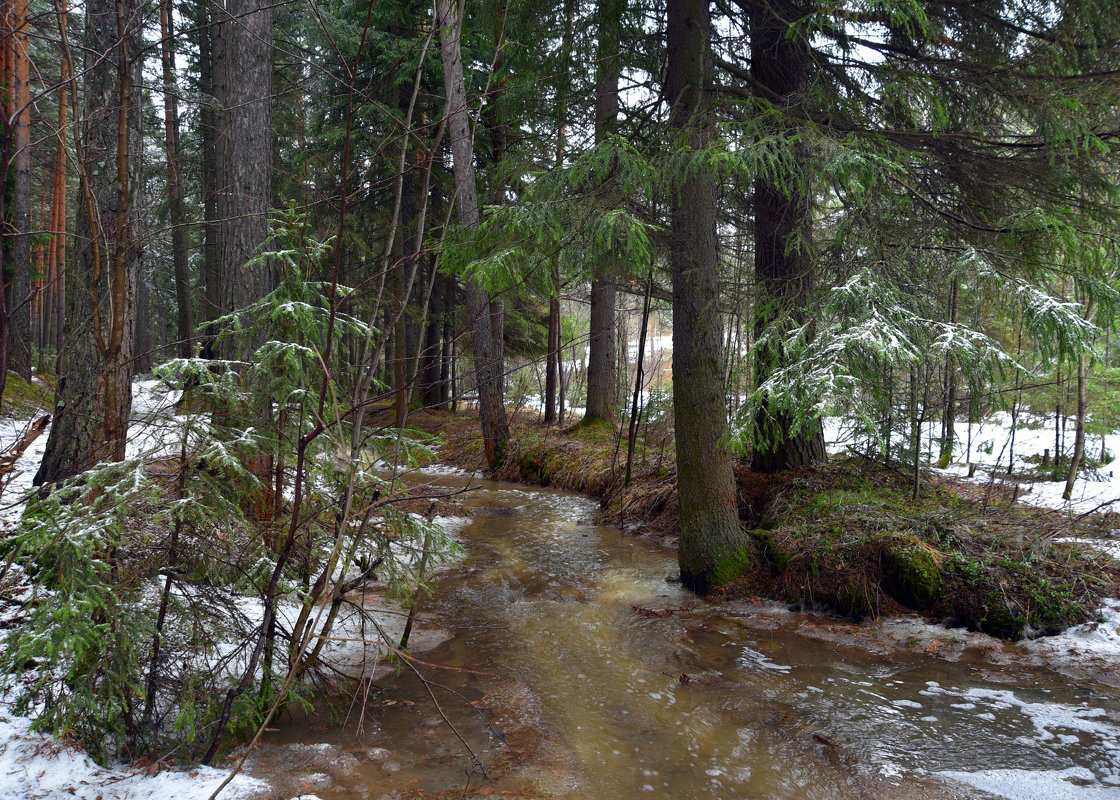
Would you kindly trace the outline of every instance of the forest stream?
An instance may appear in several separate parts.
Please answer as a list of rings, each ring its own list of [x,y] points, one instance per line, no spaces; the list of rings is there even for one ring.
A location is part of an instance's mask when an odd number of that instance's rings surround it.
[[[269,780],[284,797],[313,793],[324,800],[442,796],[493,796],[615,799],[644,798],[912,798],[989,797],[1101,800],[1120,797],[1120,689],[1071,680],[1015,661],[1013,644],[998,653],[963,650],[954,661],[927,655],[922,648],[867,648],[849,640],[808,636],[796,630],[817,618],[768,606],[707,604],[666,579],[676,571],[674,550],[594,524],[594,502],[562,491],[441,477],[441,484],[477,486],[465,499],[474,516],[459,534],[467,557],[441,578],[435,596],[423,603],[422,628],[444,630],[444,641],[416,657],[457,671],[419,665],[442,711],[437,709],[423,684],[408,670],[381,676],[372,686],[361,732],[350,700],[308,716],[287,717],[249,764],[250,773]],[[458,734],[479,758],[474,763]]]

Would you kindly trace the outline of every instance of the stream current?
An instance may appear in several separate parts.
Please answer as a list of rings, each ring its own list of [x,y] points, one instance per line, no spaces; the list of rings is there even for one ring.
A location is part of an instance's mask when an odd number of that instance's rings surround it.
[[[444,630],[445,640],[416,657],[443,669],[417,664],[427,687],[409,670],[382,676],[372,684],[364,716],[350,699],[306,717],[289,718],[252,760],[251,771],[290,796],[311,792],[326,800],[464,795],[464,787],[496,796],[616,800],[648,798],[786,799],[1003,797],[1054,800],[1120,800],[1120,691],[1099,684],[1077,683],[1047,671],[968,653],[951,662],[901,646],[891,652],[799,632],[816,618],[767,606],[706,604],[665,578],[676,571],[674,550],[594,524],[595,503],[572,493],[484,482],[464,477],[440,477],[441,485],[478,487],[465,498],[474,515],[459,535],[468,555],[442,577],[434,597],[423,602],[420,628]]]

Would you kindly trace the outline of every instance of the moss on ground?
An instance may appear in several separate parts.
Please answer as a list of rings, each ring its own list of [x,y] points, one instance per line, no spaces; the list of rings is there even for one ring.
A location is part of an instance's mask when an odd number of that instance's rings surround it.
[[[754,536],[768,560],[774,589],[766,594],[797,604],[831,610],[857,619],[870,614],[916,612],[1009,639],[1053,633],[1094,618],[1105,596],[1114,596],[1120,588],[1120,565],[1106,555],[1085,546],[1055,543],[1056,536],[1090,535],[1094,520],[1071,520],[1056,512],[1011,503],[1005,498],[985,497],[980,489],[947,481],[926,488],[916,502],[907,476],[857,459],[776,476],[771,507]]]
[[[0,399],[0,415],[15,418],[25,418],[38,414],[48,413],[53,406],[53,390],[39,380],[29,382],[16,373],[8,371],[3,395]]]

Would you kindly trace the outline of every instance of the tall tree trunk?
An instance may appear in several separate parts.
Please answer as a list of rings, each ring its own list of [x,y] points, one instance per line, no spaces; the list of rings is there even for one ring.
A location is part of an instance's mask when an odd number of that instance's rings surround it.
[[[456,191],[456,204],[460,225],[465,228],[476,228],[481,220],[473,160],[473,147],[468,115],[460,43],[461,20],[456,20],[451,0],[437,0],[437,25],[439,29],[447,105],[448,129],[450,133]],[[471,280],[466,287],[466,309],[472,328],[472,342],[482,430],[488,466],[494,471],[503,463],[509,434],[503,395],[503,364],[494,342],[494,331],[491,319],[491,299],[485,289]]]
[[[217,202],[219,178],[216,106],[218,102],[214,95],[213,62],[213,37],[215,27],[212,23],[209,3],[204,0],[197,0],[195,33],[199,59],[199,91],[202,97],[199,110],[199,130],[201,141],[200,178],[203,209],[204,235],[202,274],[204,289],[200,318],[211,323],[223,313],[221,277],[219,262],[219,232]],[[208,328],[202,342],[202,352],[208,357],[216,357],[212,343],[216,330]]]
[[[187,359],[193,354],[192,339],[194,332],[193,300],[188,259],[187,220],[180,175],[178,93],[175,71],[175,44],[171,0],[161,0],[160,6],[161,56],[164,91],[164,128],[168,178],[167,184],[177,316],[178,355]]]
[[[716,226],[717,183],[714,175],[698,172],[683,176],[678,192],[672,195],[670,240],[673,295],[673,381],[680,522],[679,559],[682,584],[703,594],[739,575],[749,560],[745,535],[739,523],[731,457],[726,438],[726,416],[723,395],[722,354]],[[709,47],[711,24],[708,0],[670,0],[668,7],[666,96],[671,99],[670,125],[675,135],[686,137],[693,148],[709,145],[715,134],[710,109],[711,57]]]
[[[584,421],[612,420],[617,399],[616,362],[617,291],[616,287],[617,265],[611,262],[596,263],[591,287],[587,401]],[[600,0],[598,8],[598,40],[595,109],[595,143],[601,143],[617,131],[619,104],[619,81],[621,73],[620,45],[622,16],[626,6],[626,0]]]
[[[798,159],[801,169],[779,182],[761,176],[755,183],[756,335],[786,314],[796,323],[803,323],[812,289],[811,189],[804,154]],[[803,100],[809,84],[810,47],[804,30],[793,31],[790,26],[804,14],[791,0],[757,1],[751,3],[750,32],[752,54],[751,75],[761,98],[794,113]],[[752,468],[766,473],[808,464],[825,458],[822,426],[819,420],[810,421],[794,434],[794,421],[787,414],[763,408],[758,417]],[[761,384],[786,358],[779,345],[766,349],[755,347],[756,386]]]
[[[67,154],[66,147],[69,107],[71,95],[72,66],[68,58],[63,58],[59,75],[61,86],[58,96],[58,110],[52,203],[51,243],[49,247],[48,260],[49,301],[51,305],[49,337],[49,343],[56,351],[60,349],[65,315],[67,241]],[[68,13],[60,10],[58,24],[64,30],[68,24]]]
[[[70,269],[73,289],[67,293],[66,321],[56,399],[55,418],[34,484],[54,483],[88,469],[101,460],[124,459],[131,400],[139,255],[133,198],[138,192],[141,114],[135,103],[141,75],[141,26],[135,0],[90,0],[86,3],[84,100],[81,127],[77,140],[77,161],[81,172],[80,195],[76,229],[79,246]]]
[[[266,266],[245,267],[257,248],[267,237],[271,190],[272,131],[271,126],[272,30],[272,5],[264,0],[227,0],[223,10],[217,10],[212,29],[212,73],[214,97],[216,102],[215,145],[218,188],[216,195],[216,241],[221,314],[241,308],[263,297],[271,288],[271,277]],[[222,351],[225,357],[234,357],[257,342],[244,342],[244,348],[231,343]]]
[[[561,334],[562,322],[559,297],[561,289],[560,252],[553,254],[551,269],[551,289],[549,304],[544,403],[544,423],[557,422],[557,397],[560,385]],[[557,87],[557,141],[555,161],[557,169],[562,169],[566,150],[569,96],[571,91],[573,32],[576,0],[565,0],[563,10],[565,28],[562,41],[562,61]]]
[[[0,325],[7,324],[9,339],[7,362],[0,361],[0,369],[8,368],[29,380],[31,376],[32,355],[30,287],[31,263],[31,170],[28,11],[27,0],[7,0],[2,4],[3,18],[0,22],[4,68],[4,137],[3,147],[6,200],[4,205],[2,247],[3,264],[2,279],[6,300],[7,319],[0,321]]]
[[[260,263],[249,266],[250,259],[268,236],[271,193],[272,128],[271,123],[271,91],[273,68],[273,34],[272,5],[266,0],[228,0],[223,7],[214,6],[212,33],[212,74],[215,109],[214,120],[216,184],[214,233],[217,264],[219,315],[242,309],[265,296],[271,290],[272,278],[269,265]],[[245,456],[246,467],[260,482],[261,489],[245,502],[248,510],[262,520],[273,514],[273,457],[267,452]],[[247,332],[239,338],[229,337],[217,348],[220,358],[244,361],[264,342],[260,332]],[[270,401],[263,399],[257,411],[264,427],[271,427],[272,410]]]

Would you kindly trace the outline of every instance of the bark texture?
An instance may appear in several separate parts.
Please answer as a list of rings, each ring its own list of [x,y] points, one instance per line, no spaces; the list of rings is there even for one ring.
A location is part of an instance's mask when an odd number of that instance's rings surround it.
[[[6,319],[9,343],[6,367],[27,379],[31,378],[32,346],[30,318],[31,232],[31,167],[28,14],[27,0],[5,0],[0,6],[2,40],[4,105],[5,118],[3,150],[7,197],[4,206],[2,248]]]
[[[617,265],[609,261],[597,261],[591,287],[589,334],[588,379],[585,421],[613,419],[618,390],[615,379],[618,355],[616,345],[617,321],[617,290],[616,285]],[[626,7],[626,0],[600,0],[598,11],[598,40],[595,109],[595,128],[596,144],[601,143],[617,131],[619,106],[619,82],[621,71],[620,43],[622,15]]]
[[[672,198],[671,255],[673,293],[673,381],[680,519],[679,561],[682,583],[702,594],[738,576],[749,561],[746,537],[739,524],[730,453],[726,441],[726,415],[723,394],[722,329],[719,312],[718,254],[716,233],[717,185],[714,175],[698,173],[685,177]],[[671,100],[670,126],[694,148],[710,143],[714,134],[710,113],[710,11],[706,0],[671,0],[668,5],[668,69],[665,94]]]
[[[758,296],[756,304],[756,335],[775,320],[787,314],[797,325],[804,321],[813,286],[811,215],[812,194],[805,156],[796,160],[803,167],[780,184],[762,177],[755,181],[755,271]],[[791,33],[791,24],[803,16],[803,9],[788,0],[750,3],[750,34],[752,46],[751,77],[761,98],[788,112],[790,118],[794,118],[809,86],[810,45],[803,32]],[[786,414],[763,408],[758,417],[752,468],[767,473],[825,460],[823,430],[819,420],[810,421],[794,434],[793,421]],[[762,383],[786,359],[780,348],[755,349],[756,386]]]
[[[160,6],[161,60],[164,88],[164,128],[168,178],[167,183],[177,315],[178,356],[188,358],[193,355],[192,340],[194,332],[193,300],[188,259],[187,220],[180,177],[179,140],[179,117],[175,83],[175,42],[170,0],[162,0]]]
[[[134,0],[91,0],[86,4],[84,101],[77,151],[81,174],[76,225],[76,247],[68,274],[71,286],[66,299],[66,315],[54,420],[41,466],[35,478],[36,485],[59,481],[89,468],[102,460],[123,460],[130,412],[136,317],[136,295],[140,257],[133,200],[139,190],[140,114],[136,102],[140,78],[141,16]]]
[[[222,312],[221,286],[218,251],[218,216],[216,199],[218,191],[218,161],[216,144],[216,100],[214,96],[213,63],[213,31],[208,3],[200,1],[196,7],[196,45],[199,55],[199,91],[203,98],[199,111],[199,131],[201,139],[201,191],[203,204],[204,240],[202,274],[204,289],[200,318],[207,322],[213,322]],[[206,357],[214,357],[213,346],[214,329],[208,327],[203,338],[202,350]]]
[[[216,110],[214,122],[216,168],[215,219],[214,227],[219,289],[220,315],[239,309],[263,297],[271,289],[271,277],[265,265],[245,266],[261,243],[267,238],[271,190],[271,161],[272,149],[271,98],[273,25],[271,4],[264,0],[227,0],[223,8],[215,7],[212,29],[212,78]],[[238,358],[255,348],[257,341],[229,342],[220,350],[223,358]]]
[[[467,109],[460,42],[460,21],[455,17],[451,0],[437,0],[437,14],[447,103],[448,129],[450,133],[456,191],[456,207],[460,224],[465,228],[476,227],[480,221],[470,125]],[[493,471],[503,463],[509,436],[508,422],[504,406],[503,367],[500,350],[495,344],[495,324],[500,324],[500,318],[494,321],[491,309],[494,304],[486,290],[473,281],[466,284],[466,308],[472,329],[471,339],[479,401],[480,418],[488,465]]]

